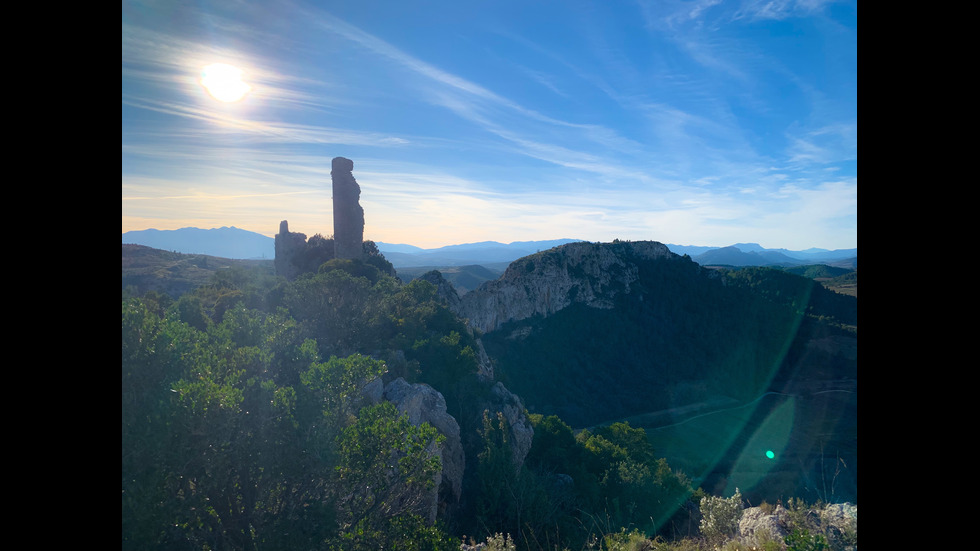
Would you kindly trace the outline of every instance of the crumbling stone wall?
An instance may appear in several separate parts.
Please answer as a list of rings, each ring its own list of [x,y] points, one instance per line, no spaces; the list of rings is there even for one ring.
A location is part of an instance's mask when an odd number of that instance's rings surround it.
[[[279,233],[275,237],[275,259],[274,263],[277,274],[292,280],[300,273],[301,267],[294,261],[305,253],[307,237],[302,233],[293,233],[288,230],[288,221],[284,220],[280,223]]]
[[[369,261],[388,275],[395,275],[394,269],[386,262],[374,242],[363,242],[364,212],[359,203],[360,189],[352,175],[353,163],[349,158],[337,157],[332,160],[332,173],[334,232],[333,238],[325,238],[318,234],[307,240],[306,234],[289,232],[287,220],[280,223],[280,231],[275,237],[275,266],[277,274],[292,280],[302,273],[314,271],[323,263],[333,258]]]
[[[363,209],[359,204],[360,188],[352,175],[353,161],[342,157],[337,157],[332,160],[332,172],[334,233],[335,257],[345,259],[363,259],[363,243],[364,213]]]

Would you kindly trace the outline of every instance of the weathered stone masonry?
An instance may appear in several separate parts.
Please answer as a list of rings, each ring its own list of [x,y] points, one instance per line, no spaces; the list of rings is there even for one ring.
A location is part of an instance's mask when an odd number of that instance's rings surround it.
[[[360,188],[352,175],[353,163],[349,158],[337,157],[332,160],[333,209],[335,256],[342,259],[363,259],[363,243],[364,213],[363,209],[359,204]]]
[[[349,158],[337,157],[332,160],[332,180],[334,233],[332,242],[317,235],[308,242],[305,234],[289,232],[287,220],[281,221],[279,232],[275,237],[276,256],[275,261],[276,273],[291,280],[305,271],[315,270],[319,264],[333,258],[365,260],[363,234],[364,226],[364,212],[359,203],[360,189],[352,175],[353,163]],[[330,247],[326,251],[324,245]]]

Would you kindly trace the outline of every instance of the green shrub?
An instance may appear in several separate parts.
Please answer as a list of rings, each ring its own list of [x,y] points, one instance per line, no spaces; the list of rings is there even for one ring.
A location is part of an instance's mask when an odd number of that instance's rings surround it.
[[[702,516],[700,527],[702,535],[711,542],[719,542],[733,537],[737,533],[739,521],[743,512],[742,496],[737,488],[734,495],[729,498],[708,496],[701,498],[700,509]]]
[[[505,534],[498,533],[488,537],[485,546],[483,547],[483,551],[516,551],[516,547],[510,534]]]
[[[654,539],[650,540],[651,546],[649,551],[705,551],[699,540],[687,538],[674,541],[666,541],[663,537],[658,535]]]
[[[825,537],[819,534],[811,534],[808,530],[796,528],[784,539],[787,546],[787,551],[823,551],[830,548]]]
[[[628,533],[624,527],[620,532],[606,535],[603,541],[602,549],[609,551],[649,551],[653,549],[652,542],[641,532],[635,529]]]

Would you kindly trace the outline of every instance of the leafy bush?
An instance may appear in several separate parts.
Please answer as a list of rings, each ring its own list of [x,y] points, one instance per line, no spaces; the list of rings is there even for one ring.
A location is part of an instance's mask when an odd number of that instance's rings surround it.
[[[743,512],[742,497],[737,487],[734,495],[729,498],[708,496],[701,498],[700,509],[702,516],[700,527],[702,535],[710,541],[717,542],[734,537],[738,530],[738,525]]]
[[[462,551],[516,551],[516,545],[509,534],[496,533],[487,538],[486,542],[477,542],[471,538],[469,544],[464,542],[458,547]]]
[[[623,528],[620,532],[606,535],[603,541],[603,549],[610,551],[649,551],[653,549],[652,542],[641,532],[635,529],[629,533]]]
[[[488,538],[486,546],[483,550],[488,551],[516,551],[516,546],[508,533],[506,536],[498,533]]]
[[[808,530],[796,528],[784,539],[787,546],[787,551],[821,551],[829,549],[826,538],[822,535],[818,534],[811,534]]]

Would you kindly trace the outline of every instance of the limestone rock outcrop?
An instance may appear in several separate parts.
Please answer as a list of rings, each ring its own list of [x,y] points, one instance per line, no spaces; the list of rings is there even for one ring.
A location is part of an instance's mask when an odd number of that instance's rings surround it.
[[[436,288],[436,295],[451,311],[458,312],[460,308],[460,298],[455,288],[452,283],[445,279],[441,272],[437,270],[432,270],[422,275],[417,278],[433,284]],[[477,348],[478,376],[483,381],[492,381],[495,379],[493,365],[481,341],[477,336],[476,340]],[[470,331],[472,334],[472,327]]]
[[[856,542],[857,532],[857,505],[850,503],[837,503],[828,505],[819,513],[824,532],[833,548],[850,548],[852,542]],[[856,544],[852,546],[856,548]]]
[[[782,541],[789,532],[791,521],[789,513],[783,506],[777,505],[773,511],[767,513],[762,507],[750,507],[743,510],[738,526],[739,541],[750,546],[761,546],[766,539]]]
[[[342,157],[337,157],[332,160],[332,183],[335,257],[343,259],[362,259],[363,253],[364,212],[359,203],[360,187],[352,175],[353,161]]]
[[[663,244],[652,241],[601,243],[584,242],[571,243],[513,261],[499,279],[487,282],[459,298],[459,304],[455,310],[460,317],[467,319],[470,326],[483,332],[493,331],[508,321],[525,319],[537,315],[549,316],[575,302],[598,308],[612,308],[614,297],[621,293],[629,293],[639,274],[634,259],[647,260],[678,257]]]
[[[491,389],[492,400],[486,409],[491,412],[501,412],[510,429],[510,439],[513,464],[518,471],[523,464],[532,445],[534,430],[521,399],[505,387],[502,382],[497,382]]]
[[[443,301],[450,309],[455,311],[459,307],[460,299],[456,290],[452,283],[445,279],[441,272],[437,270],[431,270],[418,277],[418,279],[432,283],[436,288],[436,294],[439,299]]]
[[[856,549],[857,523],[857,505],[850,503],[828,504],[819,509],[808,511],[804,514],[807,526],[796,526],[792,514],[780,504],[768,511],[760,507],[750,507],[743,510],[739,523],[737,539],[744,545],[752,547],[760,547],[768,540],[782,541],[796,528],[803,528],[813,533],[822,535],[826,538],[832,549]]]
[[[277,274],[292,280],[302,273],[315,272],[320,265],[334,257],[334,241],[317,234],[307,239],[305,233],[289,232],[287,220],[283,220],[280,224],[280,231],[275,237],[276,255],[274,264]]]
[[[393,403],[399,411],[407,415],[411,424],[418,425],[428,423],[438,430],[446,438],[435,452],[441,457],[442,469],[436,476],[435,485],[429,506],[430,521],[434,521],[438,515],[440,507],[448,507],[458,502],[461,496],[465,459],[458,422],[447,411],[446,403],[443,395],[429,385],[423,384],[410,384],[402,378],[398,378],[383,386],[383,392],[379,389],[380,379],[368,384],[363,393],[369,399],[376,402],[383,399]]]
[[[440,447],[431,450],[441,458],[442,469],[436,476],[434,488],[427,505],[430,521],[434,520],[460,503],[467,466],[463,440],[459,424],[455,418],[448,413],[445,398],[439,391],[424,383],[410,383],[400,377],[385,384],[380,377],[368,383],[362,388],[361,395],[366,403],[373,404],[388,400],[415,425],[429,424],[445,437]],[[494,416],[499,412],[507,422],[513,463],[516,471],[523,465],[532,445],[534,431],[521,399],[506,388],[502,383],[498,382],[491,387],[488,397],[478,405],[478,409],[483,410]]]
[[[477,347],[477,375],[481,381],[491,381],[495,380],[495,372],[493,364],[481,340],[477,337],[476,341]]]

